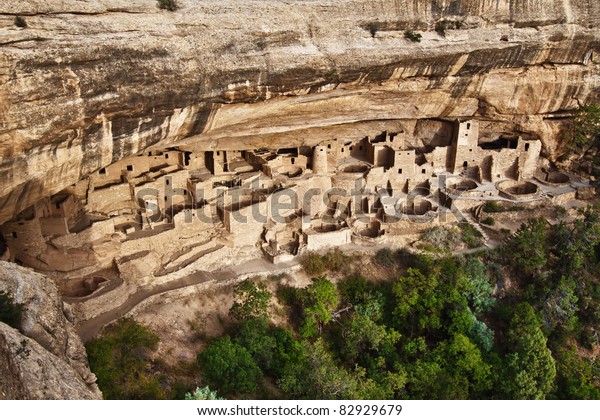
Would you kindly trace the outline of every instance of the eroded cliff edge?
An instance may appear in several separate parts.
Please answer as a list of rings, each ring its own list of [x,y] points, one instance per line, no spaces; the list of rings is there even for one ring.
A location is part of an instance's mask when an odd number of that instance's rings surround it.
[[[42,275],[10,263],[0,261],[0,290],[8,293],[15,302],[23,305],[21,324],[18,330],[0,322],[0,399],[101,399],[102,395],[96,384],[96,377],[89,369],[85,349],[72,324],[72,315],[68,307],[64,305],[53,281]]]
[[[159,11],[154,0],[100,0],[93,2],[32,0],[25,2],[0,2],[0,224],[42,197],[55,193],[91,172],[151,146],[211,149],[237,148],[241,142],[252,147],[315,144],[325,139],[362,136],[369,125],[409,128],[416,118],[477,117],[542,140],[545,154],[551,157],[557,147],[564,112],[600,97],[599,39],[600,5],[594,0],[496,0],[433,0],[365,2],[360,0],[254,1],[225,1],[179,0],[177,12]],[[443,19],[462,22],[461,29],[446,31],[444,36],[434,30]],[[423,35],[421,43],[411,42],[402,36],[407,28]],[[23,16],[28,26],[22,29],[13,23],[16,15]]]

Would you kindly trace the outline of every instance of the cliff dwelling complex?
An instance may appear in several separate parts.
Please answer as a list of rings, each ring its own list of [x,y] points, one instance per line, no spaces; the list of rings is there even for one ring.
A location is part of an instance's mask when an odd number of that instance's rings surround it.
[[[162,398],[179,398],[206,385],[207,396],[269,398],[509,399],[540,378],[536,372],[521,384],[515,379],[533,365],[555,369],[540,392],[522,395],[558,399],[598,394],[600,235],[600,0],[217,0],[0,0],[0,313],[11,315],[0,320],[0,398],[94,398],[122,396],[145,399],[153,391]],[[104,361],[118,353],[103,347],[107,359],[89,349],[122,327],[148,332],[148,350],[138,352],[147,364],[138,390],[118,394],[119,380]],[[210,351],[248,355],[248,388],[218,383],[227,375],[211,372]],[[334,384],[316,394],[315,364],[336,368],[321,374]],[[262,295],[261,307],[241,316],[236,307]],[[542,351],[527,352],[517,337],[530,337]],[[264,356],[250,346],[254,336],[264,340]],[[476,359],[482,375],[459,370]],[[343,395],[330,390],[342,382],[356,390]],[[528,363],[544,352],[553,363]],[[521,316],[531,325],[516,334]]]
[[[288,262],[305,253],[345,245],[370,246],[403,244],[403,239],[437,225],[471,224],[481,231],[476,217],[487,202],[518,203],[532,207],[576,202],[593,196],[594,192],[585,179],[550,169],[549,163],[540,156],[541,141],[509,133],[480,144],[479,120],[470,119],[433,123],[447,138],[437,138],[436,144],[418,148],[411,146],[414,142],[406,132],[382,132],[356,139],[333,139],[315,145],[280,149],[205,150],[181,149],[151,150],[104,167],[66,189],[27,208],[14,220],[1,225],[6,248],[3,258],[34,268],[56,279],[74,303],[92,301],[95,295],[103,295],[104,309],[121,302],[128,285],[159,285],[201,271],[220,268],[223,261],[241,261],[259,257],[275,264]]]

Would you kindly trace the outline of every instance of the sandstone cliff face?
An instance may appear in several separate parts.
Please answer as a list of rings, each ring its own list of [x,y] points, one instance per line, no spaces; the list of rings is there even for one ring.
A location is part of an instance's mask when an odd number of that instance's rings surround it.
[[[16,302],[24,304],[20,332],[0,322],[0,399],[98,399],[102,396],[95,382],[95,375],[89,370],[86,353],[82,343],[73,326],[69,308],[63,305],[56,287],[52,281],[44,276],[7,262],[0,262],[0,290],[8,292]]]
[[[599,45],[600,3],[594,0],[384,0],[376,2],[362,0],[238,1],[178,0],[179,11],[159,11],[154,0],[97,0],[92,2],[42,0],[0,1],[0,224],[42,197],[56,192],[95,170],[151,146],[204,149],[313,144],[327,138],[361,137],[378,128],[414,129],[416,119],[476,116],[504,128],[542,139],[547,156],[555,151],[563,113],[583,102],[600,98]],[[460,20],[463,26],[442,36],[433,30],[440,19]],[[422,43],[415,43],[403,38],[406,28],[423,33]],[[13,24],[16,14],[25,17],[27,29]]]

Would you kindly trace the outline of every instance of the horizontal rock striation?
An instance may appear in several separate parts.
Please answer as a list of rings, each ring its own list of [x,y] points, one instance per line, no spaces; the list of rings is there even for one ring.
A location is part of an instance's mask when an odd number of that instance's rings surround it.
[[[93,2],[40,0],[23,2],[0,2],[0,224],[42,197],[53,194],[100,168],[152,146],[202,150],[250,147],[314,144],[328,138],[361,138],[374,129],[411,129],[417,119],[449,119],[473,116],[483,121],[492,121],[528,136],[541,138],[547,157],[555,152],[566,113],[582,103],[600,99],[600,34],[600,4],[594,0],[455,0],[385,0],[225,1],[179,0],[177,12],[160,11],[152,0],[98,0]],[[422,42],[413,42],[403,37],[406,30],[422,33]],[[439,30],[443,21],[460,22],[461,29]],[[28,27],[14,25],[15,16],[23,17]]]

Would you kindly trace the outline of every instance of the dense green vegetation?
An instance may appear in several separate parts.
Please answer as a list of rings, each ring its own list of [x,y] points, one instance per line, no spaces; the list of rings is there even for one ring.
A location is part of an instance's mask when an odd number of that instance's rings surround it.
[[[305,261],[306,267],[319,267],[311,284],[301,289],[286,290],[284,301],[289,308],[291,327],[273,326],[265,315],[239,321],[225,338],[220,338],[198,356],[200,360],[225,343],[238,351],[220,350],[221,363],[234,368],[238,377],[223,385],[225,366],[216,380],[207,362],[201,372],[204,381],[223,394],[236,397],[256,395],[295,398],[407,398],[430,399],[496,398],[519,399],[570,398],[600,398],[600,367],[589,351],[598,346],[598,327],[600,314],[597,252],[600,244],[600,220],[597,211],[587,209],[575,223],[550,227],[544,219],[533,219],[524,224],[515,236],[497,250],[475,256],[453,257],[447,253],[439,258],[381,249],[373,258],[373,262],[397,274],[392,281],[375,283],[351,273],[347,258],[333,271],[325,268],[327,256],[309,255]],[[445,248],[446,232],[430,232],[432,241],[440,240],[439,246]],[[327,277],[332,273],[340,279],[336,284]],[[241,358],[248,371],[240,375]],[[222,357],[232,351],[229,359]]]
[[[22,311],[22,304],[15,303],[10,295],[3,291],[0,291],[0,322],[5,323],[10,326],[17,329],[20,327]]]
[[[579,108],[576,113],[571,130],[571,134],[572,146],[579,148],[589,148],[597,143],[600,132],[600,106],[595,104],[590,104]]]
[[[129,318],[122,318],[116,323],[108,327],[102,337],[90,341],[86,346],[91,370],[98,376],[98,384],[103,393],[105,399],[161,399],[167,397],[164,388],[152,372],[152,366],[149,355],[151,351],[156,349],[159,341],[158,336],[142,325]]]
[[[600,399],[600,363],[595,357],[599,344],[600,306],[600,215],[595,209],[582,210],[578,221],[551,226],[543,219],[528,220],[501,248],[467,256],[454,256],[450,253],[420,254],[384,249],[377,252],[368,263],[390,274],[389,281],[372,281],[357,273],[365,261],[349,258],[336,249],[323,256],[311,253],[304,261],[306,267],[319,267],[311,282],[303,288],[280,287],[274,298],[262,282],[250,279],[235,287],[231,316],[232,324],[223,336],[210,340],[197,357],[197,382],[203,387],[185,398],[249,398],[372,399]],[[156,336],[126,320],[112,328],[105,337],[89,344],[90,360],[104,394],[111,398],[166,397],[158,392],[160,378],[139,364],[139,357],[156,346]],[[275,298],[284,306],[287,322],[276,326],[267,305]],[[433,237],[445,239],[445,232],[434,232]],[[461,236],[461,229],[451,233]]]
[[[572,162],[571,169],[590,173],[596,177],[600,176],[600,105],[592,103],[587,105],[582,106],[575,111],[573,120],[570,122],[566,131],[564,153],[559,160],[563,160],[569,157],[577,157]]]

